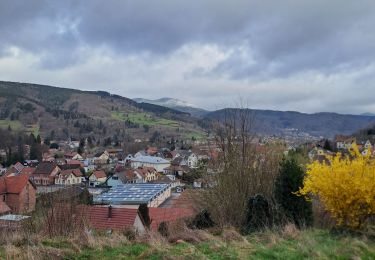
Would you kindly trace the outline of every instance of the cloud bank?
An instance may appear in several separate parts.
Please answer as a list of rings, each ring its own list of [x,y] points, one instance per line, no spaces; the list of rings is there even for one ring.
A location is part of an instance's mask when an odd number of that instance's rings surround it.
[[[307,112],[331,111],[343,113],[375,112],[375,29],[375,2],[370,0],[346,1],[339,0],[293,1],[244,1],[240,0],[228,1],[207,0],[203,1],[171,0],[160,1],[128,0],[118,1],[114,0],[64,1],[30,0],[19,1],[3,0],[0,5],[0,79],[47,84],[63,87],[91,90],[103,90],[129,97],[159,98],[165,96],[179,98],[207,109],[214,109],[228,106],[240,97],[246,100],[250,107],[255,108],[302,111]]]

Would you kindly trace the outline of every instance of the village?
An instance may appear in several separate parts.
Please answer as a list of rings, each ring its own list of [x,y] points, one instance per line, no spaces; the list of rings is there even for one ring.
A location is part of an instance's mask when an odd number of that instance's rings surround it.
[[[194,209],[194,201],[188,197],[198,189],[207,188],[215,184],[207,182],[207,174],[214,172],[210,162],[219,157],[220,148],[214,145],[200,144],[189,150],[161,148],[149,146],[133,154],[126,154],[122,148],[109,148],[93,153],[86,152],[78,153],[83,142],[69,140],[65,142],[61,141],[58,146],[52,145],[50,149],[42,154],[42,161],[34,160],[26,160],[0,169],[0,226],[10,228],[20,227],[22,222],[30,218],[37,205],[39,198],[46,194],[52,194],[64,191],[72,197],[88,192],[90,196],[90,205],[85,207],[85,211],[94,229],[111,230],[130,228],[143,233],[146,229],[139,211],[140,205],[146,205],[149,210],[149,216],[151,220],[151,229],[157,230],[160,224],[171,222],[190,217],[197,213]],[[310,161],[318,160],[322,163],[327,155],[334,155],[335,151],[348,152],[355,143],[363,155],[374,152],[373,145],[370,141],[358,142],[354,136],[335,136],[334,141],[324,140],[307,144],[308,152],[307,156]],[[283,145],[280,151],[286,155],[290,151],[294,152],[299,148],[295,145]],[[269,144],[259,143],[261,139],[257,139],[256,152],[263,152]],[[275,141],[271,138],[263,138],[263,142]],[[273,145],[273,150],[281,147]]]
[[[186,198],[191,190],[202,188],[203,171],[207,171],[208,162],[213,156],[217,156],[218,149],[211,149],[207,146],[200,146],[192,150],[182,150],[176,149],[172,151],[167,148],[159,148],[150,146],[133,154],[125,154],[122,148],[104,149],[93,154],[84,152],[80,154],[78,153],[80,142],[70,141],[60,142],[58,148],[54,146],[43,153],[42,161],[35,160],[26,160],[0,169],[0,194],[2,198],[0,202],[0,226],[8,228],[20,227],[22,223],[32,216],[32,212],[36,209],[39,198],[48,195],[64,192],[70,196],[78,196],[87,191],[90,195],[90,206],[86,208],[90,221],[95,229],[114,229],[133,228],[139,232],[143,232],[145,228],[138,211],[139,205],[147,205],[152,223],[151,227],[156,230],[161,222],[172,222],[182,218],[191,217],[194,213],[192,205],[186,202]]]

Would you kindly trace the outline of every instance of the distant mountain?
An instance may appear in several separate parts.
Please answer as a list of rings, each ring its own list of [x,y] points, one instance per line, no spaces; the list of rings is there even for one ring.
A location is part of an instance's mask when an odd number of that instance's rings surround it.
[[[138,103],[128,98],[102,91],[85,91],[35,84],[0,81],[0,128],[9,128],[13,130],[30,132],[41,134],[43,138],[56,139],[91,137],[97,142],[106,139],[107,143],[118,142],[118,140],[149,139],[155,131],[159,131],[164,139],[170,138],[191,139],[192,135],[204,134],[202,129],[196,125],[198,120],[188,113],[160,105],[147,103]]]
[[[141,98],[134,98],[133,100],[139,103],[148,103],[166,107],[174,109],[183,112],[191,114],[193,116],[197,117],[201,117],[207,114],[209,111],[199,108],[193,105],[188,103],[188,102],[173,98],[164,97],[159,99],[154,100]]]
[[[292,133],[299,134],[307,133],[313,136],[319,137],[319,136],[331,138],[337,134],[352,134],[360,129],[366,128],[370,125],[375,123],[375,117],[371,116],[353,115],[345,115],[333,113],[317,113],[311,114],[289,111],[284,112],[280,111],[262,110],[246,109],[248,113],[254,117],[255,123],[255,132],[263,134],[273,134],[282,136],[286,136]],[[206,120],[223,120],[226,114],[234,111],[237,109],[224,109],[208,113],[205,117]]]
[[[375,114],[374,113],[370,113],[369,112],[361,114],[363,116],[375,116]]]

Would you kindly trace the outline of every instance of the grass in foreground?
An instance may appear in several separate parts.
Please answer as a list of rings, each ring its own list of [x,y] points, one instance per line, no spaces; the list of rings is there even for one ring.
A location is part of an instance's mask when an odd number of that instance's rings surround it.
[[[81,238],[75,239],[58,238],[41,240],[37,243],[19,244],[15,243],[0,247],[0,258],[17,259],[29,259],[32,254],[32,259],[157,259],[375,259],[375,242],[365,237],[358,237],[347,235],[333,235],[329,231],[315,229],[300,231],[294,228],[286,228],[281,231],[268,231],[244,237],[232,230],[224,230],[221,235],[215,235],[202,231],[189,231],[180,235],[181,239],[174,243],[169,243],[157,234],[150,235],[145,238],[140,238],[135,242],[128,241],[124,236],[119,234],[107,236],[90,236],[85,244]]]

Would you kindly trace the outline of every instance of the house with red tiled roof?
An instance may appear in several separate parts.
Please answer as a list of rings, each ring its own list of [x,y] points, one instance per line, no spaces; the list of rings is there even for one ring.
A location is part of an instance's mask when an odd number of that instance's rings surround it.
[[[157,172],[155,168],[151,167],[140,167],[136,169],[131,169],[126,171],[125,174],[127,182],[128,183],[144,183],[152,181],[155,181],[157,178]]]
[[[16,176],[4,177],[0,177],[0,214],[9,213],[7,212],[17,213],[17,214],[30,212],[35,209],[36,199],[36,192],[37,188],[33,182],[29,180],[29,175],[25,174],[20,174]]]
[[[56,177],[55,180],[55,184],[60,185],[74,185],[81,184],[84,180],[85,179],[82,173],[79,169],[67,169],[69,170],[64,170],[59,173]]]
[[[335,138],[336,148],[340,150],[341,149],[350,149],[352,145],[356,143],[356,139],[355,137],[340,135],[336,135]]]
[[[91,187],[95,187],[97,186],[105,183],[107,179],[107,177],[106,173],[102,170],[97,170],[92,173],[89,178],[89,184]]]
[[[22,169],[21,174],[26,174],[31,175],[33,172],[34,174],[34,172],[36,168],[34,167],[26,167]]]
[[[153,231],[157,231],[159,227],[160,224],[163,223],[172,224],[180,220],[184,220],[190,218],[194,216],[194,211],[190,208],[149,208],[149,214],[151,222],[150,229]]]
[[[37,185],[47,186],[48,185],[53,185],[55,182],[55,178],[60,171],[60,169],[55,162],[41,162],[36,168],[34,172],[31,175],[30,179]]]
[[[90,227],[95,230],[112,230],[122,231],[130,229],[142,234],[146,231],[146,226],[137,208],[127,208],[107,206],[82,206],[81,209],[88,225]]]

